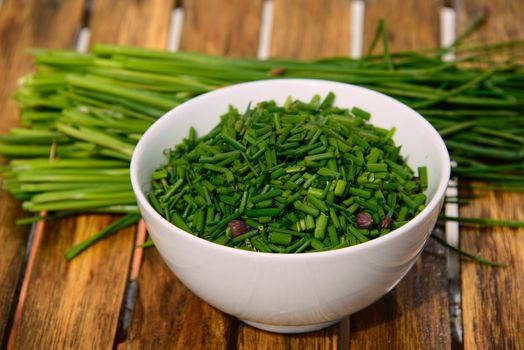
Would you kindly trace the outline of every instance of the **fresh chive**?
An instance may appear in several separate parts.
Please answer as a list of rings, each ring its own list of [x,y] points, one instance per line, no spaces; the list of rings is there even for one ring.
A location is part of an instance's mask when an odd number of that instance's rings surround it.
[[[327,227],[329,221],[329,217],[323,214],[321,214],[317,219],[316,225],[314,233],[314,237],[319,240],[320,240],[324,239]]]
[[[389,94],[416,108],[441,132],[454,160],[460,164],[452,173],[460,179],[479,179],[491,183],[485,187],[523,191],[521,168],[513,166],[524,160],[522,124],[520,120],[522,65],[516,62],[497,64],[485,56],[521,45],[518,41],[471,46],[460,44],[484,19],[480,15],[450,48],[390,53],[385,23],[381,21],[369,52],[381,41],[384,53],[356,60],[336,58],[316,61],[244,60],[104,45],[94,45],[90,54],[82,54],[65,51],[34,51],[38,74],[21,79],[21,93],[15,97],[22,110],[21,121],[24,127],[12,129],[9,134],[0,137],[0,153],[8,157],[47,158],[51,151],[62,160],[78,162],[77,172],[21,170],[13,159],[3,170],[5,189],[24,202],[27,210],[52,209],[59,213],[72,211],[137,212],[133,198],[122,190],[92,191],[87,189],[102,184],[129,185],[128,175],[96,174],[91,171],[100,160],[120,162],[102,168],[126,168],[136,141],[152,122],[168,110],[191,96],[237,82],[263,78],[276,66],[281,67],[283,77],[313,77],[361,84]],[[261,114],[265,119],[251,121],[255,108],[248,108],[238,124],[233,110],[227,114],[227,128],[216,128],[207,135],[197,137],[195,130],[190,128],[185,146],[186,150],[213,140],[214,144],[195,153],[187,152],[187,158],[197,155],[197,166],[179,163],[155,173],[153,191],[148,197],[155,209],[172,219],[175,211],[192,229],[200,225],[202,208],[196,206],[205,205],[205,222],[218,222],[238,211],[243,217],[252,204],[247,198],[257,196],[269,176],[267,170],[269,165],[287,164],[269,172],[276,175],[274,188],[283,191],[291,188],[296,194],[272,197],[283,213],[272,218],[290,227],[301,221],[311,228],[313,217],[297,209],[294,222],[285,222],[286,213],[297,200],[306,204],[303,189],[320,188],[319,197],[350,226],[350,216],[363,208],[374,208],[380,213],[383,196],[388,207],[395,207],[397,225],[412,217],[424,197],[416,195],[405,200],[403,190],[413,186],[412,174],[401,164],[396,164],[398,153],[386,151],[395,129],[373,131],[365,127],[370,114],[357,107],[348,112],[332,106],[336,96],[330,92],[323,100],[317,94],[308,103],[288,99],[283,107],[269,103]],[[455,62],[442,63],[438,58],[450,49],[470,55]],[[418,170],[418,187],[426,189],[428,170]],[[300,114],[320,116],[314,130],[306,129],[307,118]],[[228,197],[216,207],[217,217],[207,208],[215,206],[218,193]],[[236,187],[238,178],[245,178],[252,190]],[[195,180],[195,173],[213,174],[213,179]],[[297,162],[299,156],[308,157],[308,163],[287,165],[288,161]],[[363,165],[376,180],[365,179],[361,174]],[[228,194],[215,191],[217,186],[230,187]],[[290,180],[289,173],[303,175],[303,180]],[[395,195],[377,196],[378,187]],[[386,179],[383,172],[384,164],[393,175]],[[359,200],[342,205],[348,196]],[[355,195],[355,189],[369,192],[369,199],[365,192]],[[37,166],[55,163],[46,159]],[[325,181],[333,181],[327,193]],[[273,149],[274,145],[285,146],[285,150]],[[72,195],[83,196],[83,200],[74,200]],[[219,168],[205,168],[204,162]],[[304,168],[314,175],[305,176]],[[56,136],[57,147],[51,145]],[[346,169],[343,162],[352,162]],[[247,124],[249,132],[241,131]],[[379,139],[384,145],[373,144]]]
[[[450,244],[446,241],[435,234],[431,234],[431,238],[449,249],[458,253],[463,256],[468,258],[477,263],[494,267],[507,267],[507,264],[492,261],[470,253],[463,250],[457,248]]]
[[[140,219],[140,215],[133,214],[129,214],[122,217],[118,219],[112,223],[96,234],[81,242],[67,249],[64,254],[69,261],[96,242],[122,229],[139,221]]]

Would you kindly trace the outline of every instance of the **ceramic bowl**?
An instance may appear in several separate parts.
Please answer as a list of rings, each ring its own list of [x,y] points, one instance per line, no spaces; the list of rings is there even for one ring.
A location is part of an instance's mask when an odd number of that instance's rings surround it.
[[[153,124],[144,134],[135,149],[131,163],[131,180],[138,204],[150,235],[167,265],[190,290],[209,304],[253,326],[270,331],[288,333],[312,331],[328,326],[376,301],[392,289],[411,268],[427,241],[442,206],[450,171],[449,155],[443,141],[435,129],[418,113],[392,98],[368,89],[347,84],[327,81],[298,79],[276,79],[241,84],[224,88],[195,97],[170,111]],[[288,96],[307,101],[315,94],[326,95],[330,90],[336,94],[335,105],[339,107],[359,107],[370,112],[372,124],[387,128],[396,127],[394,140],[412,168],[422,165],[427,165],[429,176],[426,207],[411,221],[386,235],[362,244],[332,251],[297,254],[276,254],[247,251],[219,245],[197,237],[178,228],[166,220],[155,211],[146,199],[152,172],[167,161],[163,150],[170,149],[185,137],[192,125],[201,136],[210,131],[219,121],[219,117],[231,105],[243,110],[251,103],[272,99],[281,105]],[[172,312],[167,304],[164,312]]]

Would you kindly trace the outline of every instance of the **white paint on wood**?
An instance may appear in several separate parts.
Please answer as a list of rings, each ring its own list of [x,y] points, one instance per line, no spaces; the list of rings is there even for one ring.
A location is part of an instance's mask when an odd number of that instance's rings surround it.
[[[179,50],[181,36],[182,32],[184,16],[184,11],[182,7],[176,7],[171,14],[170,25],[167,44],[167,50],[170,51],[175,52]]]
[[[272,0],[267,0],[263,2],[263,3],[260,32],[259,37],[259,43],[257,53],[257,58],[262,59],[267,59],[270,54],[270,49],[271,37],[273,22],[273,12],[274,5]]]
[[[448,47],[452,45],[455,40],[456,36],[456,13],[454,9],[446,7],[442,7],[440,14],[440,20],[441,24],[440,29],[440,41],[441,47]],[[454,52],[447,52],[443,57],[443,61],[451,61],[455,59],[455,55]]]
[[[365,7],[365,2],[362,0],[352,0],[350,8],[350,19],[351,17],[350,26],[350,51],[349,53],[350,57],[357,59],[362,56],[363,48],[364,23]]]
[[[452,342],[463,343],[463,339],[461,297],[460,270],[460,257],[458,253],[449,251],[447,257],[447,266],[449,286],[449,297],[451,330]],[[456,14],[453,8],[443,7],[440,12],[440,43],[441,47],[450,47],[456,39]],[[445,225],[445,237],[448,243],[455,247],[460,247],[460,237],[459,233],[460,227],[458,222],[447,221]],[[458,204],[454,203],[447,203],[444,209],[446,216],[458,217],[460,213]],[[446,194],[451,198],[457,197],[458,193],[458,182],[456,178],[451,178]],[[441,58],[447,62],[455,60],[455,52],[449,51]],[[457,167],[456,163],[452,162],[452,167]]]
[[[75,48],[78,52],[82,53],[86,53],[88,50],[90,41],[90,37],[91,33],[89,29],[90,28],[84,27],[82,28],[81,28],[78,34]]]

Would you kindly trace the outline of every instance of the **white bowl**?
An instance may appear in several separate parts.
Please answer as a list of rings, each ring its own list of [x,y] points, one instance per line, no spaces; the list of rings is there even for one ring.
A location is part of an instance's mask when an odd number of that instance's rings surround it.
[[[435,129],[418,113],[401,103],[383,94],[357,86],[329,81],[297,79],[283,79],[252,82],[223,88],[194,98],[170,111],[153,124],[144,134],[135,149],[131,163],[131,180],[140,210],[156,247],[169,267],[192,292],[213,306],[254,326],[269,331],[288,333],[311,331],[325,327],[373,303],[392,289],[409,270],[424,247],[441,209],[450,171],[449,155],[443,141]],[[192,125],[201,136],[210,131],[219,121],[219,116],[227,111],[230,104],[242,110],[249,104],[272,99],[281,105],[288,96],[307,101],[315,94],[326,95],[330,90],[336,94],[335,105],[339,107],[359,107],[372,113],[371,123],[386,128],[396,127],[395,143],[402,146],[401,152],[412,168],[426,164],[429,173],[428,200],[426,207],[410,222],[384,236],[359,245],[325,252],[296,254],[277,254],[253,252],[222,246],[197,237],[174,226],[155,211],[146,199],[152,172],[166,162],[164,150],[169,149],[186,137]],[[164,312],[171,312],[168,304]]]

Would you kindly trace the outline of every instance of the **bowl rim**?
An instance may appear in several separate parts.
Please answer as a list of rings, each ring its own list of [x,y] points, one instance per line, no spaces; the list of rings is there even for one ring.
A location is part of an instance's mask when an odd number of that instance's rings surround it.
[[[405,104],[389,96],[374,90],[357,85],[327,80],[295,78],[287,78],[283,79],[270,79],[253,81],[226,86],[194,97],[168,111],[153,123],[143,134],[134,149],[130,164],[130,176],[133,190],[141,211],[145,211],[147,215],[170,229],[162,234],[181,235],[183,239],[191,240],[208,248],[227,253],[255,257],[273,257],[277,259],[315,259],[328,257],[351,252],[364,251],[385,244],[421,224],[435,208],[440,205],[445,193],[450,177],[451,167],[449,153],[442,138],[435,128],[419,113]],[[265,87],[275,85],[291,84],[328,85],[344,88],[362,89],[383,99],[389,100],[406,108],[416,115],[433,135],[436,149],[440,154],[443,162],[440,174],[440,178],[433,197],[426,205],[423,210],[401,227],[391,231],[385,235],[370,240],[366,242],[347,247],[325,251],[296,254],[292,253],[272,253],[249,251],[221,245],[194,235],[176,226],[167,220],[152,207],[141,188],[138,178],[138,167],[141,157],[145,156],[145,146],[151,136],[162,123],[195,104],[217,94],[225,94],[235,90],[254,86]]]

